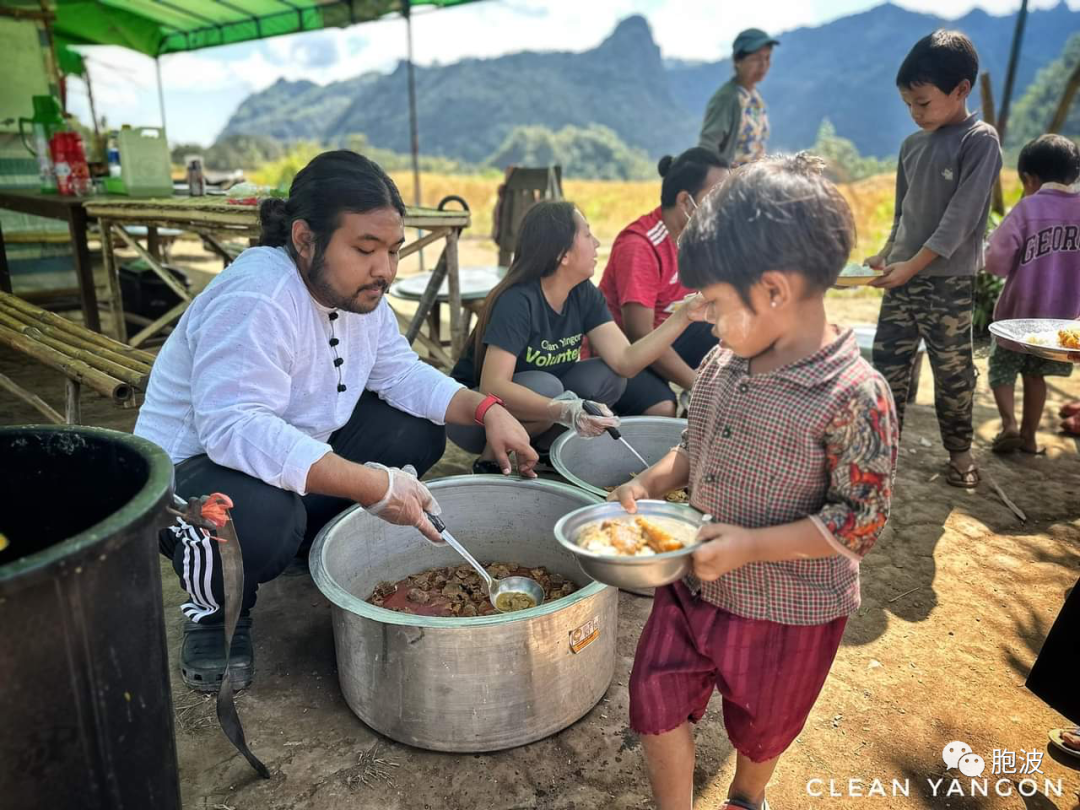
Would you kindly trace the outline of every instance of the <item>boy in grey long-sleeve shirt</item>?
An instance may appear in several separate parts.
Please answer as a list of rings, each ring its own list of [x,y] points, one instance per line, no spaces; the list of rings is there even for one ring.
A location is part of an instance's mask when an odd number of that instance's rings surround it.
[[[873,353],[874,364],[890,384],[902,423],[913,365],[920,340],[926,344],[935,380],[935,404],[943,445],[950,455],[945,481],[957,487],[974,488],[980,481],[970,450],[972,439],[972,408],[975,377],[971,340],[974,277],[982,262],[982,248],[993,185],[1002,164],[997,131],[967,111],[966,101],[978,73],[978,58],[971,40],[959,32],[939,30],[919,41],[904,60],[897,75],[897,87],[920,131],[906,138],[899,157],[894,225],[885,248],[865,262],[885,272],[873,285],[885,288]]]

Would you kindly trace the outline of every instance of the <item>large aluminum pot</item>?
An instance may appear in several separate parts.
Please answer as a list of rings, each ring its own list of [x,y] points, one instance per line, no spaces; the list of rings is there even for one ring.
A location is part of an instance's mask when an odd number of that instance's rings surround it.
[[[582,438],[573,431],[566,431],[554,442],[549,452],[552,464],[567,481],[602,498],[608,494],[604,487],[622,485],[642,470],[641,464],[621,442],[614,441],[606,435],[589,439]],[[619,428],[621,435],[651,464],[655,464],[680,442],[682,432],[687,428],[687,420],[662,417],[643,416],[622,418]]]
[[[613,678],[617,624],[617,590],[592,581],[571,596],[524,611],[476,618],[436,618],[409,615],[378,608],[365,601],[379,581],[395,581],[431,567],[464,564],[451,547],[430,545],[415,529],[389,525],[355,507],[328,524],[317,536],[309,558],[315,584],[334,605],[332,615],[340,684],[348,705],[370,727],[399,742],[433,750],[463,752],[493,751],[526,744],[556,733],[582,717],[599,701]],[[486,476],[460,476],[429,482],[448,528],[481,562],[504,561],[546,567],[578,583],[586,582],[573,555],[554,540],[554,524],[565,514],[598,499],[580,490],[557,482]]]

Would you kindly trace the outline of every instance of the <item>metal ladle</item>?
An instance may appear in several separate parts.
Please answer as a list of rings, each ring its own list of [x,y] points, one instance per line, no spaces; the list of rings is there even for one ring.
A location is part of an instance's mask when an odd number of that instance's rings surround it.
[[[427,513],[427,517],[443,539],[463,557],[477,572],[483,579],[487,587],[489,600],[498,612],[516,612],[511,610],[504,610],[498,606],[498,598],[505,594],[520,594],[530,599],[535,607],[543,603],[545,596],[542,586],[531,578],[519,576],[508,577],[501,579],[493,578],[450,533],[441,519],[437,516]]]

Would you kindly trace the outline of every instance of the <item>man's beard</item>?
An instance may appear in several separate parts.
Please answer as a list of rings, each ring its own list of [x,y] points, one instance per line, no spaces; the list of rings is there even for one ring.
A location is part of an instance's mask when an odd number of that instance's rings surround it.
[[[359,288],[351,296],[343,295],[331,286],[327,277],[325,262],[320,258],[308,273],[308,281],[321,303],[334,309],[359,314],[366,314],[374,311],[382,300],[382,295],[386,293],[388,285],[385,281],[379,280]],[[364,302],[360,297],[365,293],[378,290],[381,294],[371,303]]]

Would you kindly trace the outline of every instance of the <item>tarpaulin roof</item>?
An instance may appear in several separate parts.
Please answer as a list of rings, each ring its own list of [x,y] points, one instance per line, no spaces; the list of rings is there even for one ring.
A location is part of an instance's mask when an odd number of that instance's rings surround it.
[[[405,13],[408,0],[55,0],[54,34],[61,45],[118,45],[156,57],[167,54],[232,44],[276,36],[372,21],[394,12]],[[411,7],[426,6],[446,7],[465,4],[476,0],[411,0]]]

